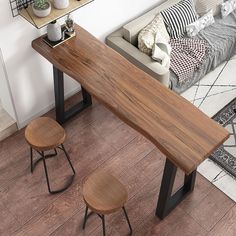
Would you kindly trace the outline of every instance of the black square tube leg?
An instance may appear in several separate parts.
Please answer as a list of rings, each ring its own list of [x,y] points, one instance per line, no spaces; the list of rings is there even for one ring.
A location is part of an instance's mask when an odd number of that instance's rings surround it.
[[[64,77],[63,72],[60,71],[60,70],[53,66],[54,87],[55,99],[55,100],[56,118],[57,122],[61,124],[65,122],[65,118],[64,99]]]
[[[84,105],[85,105],[87,106],[92,105],[92,98],[90,94],[81,86],[82,92],[83,101]]]
[[[53,65],[54,85],[55,100],[56,118],[57,122],[61,124],[65,123],[66,121],[75,115],[78,114],[91,105],[92,105],[92,98],[90,94],[82,87],[82,92],[83,100],[67,110],[65,110],[64,101],[64,77],[63,72],[54,66]]]
[[[196,178],[197,171],[196,170],[194,171],[189,175],[185,175],[184,184],[184,192],[186,192],[191,193],[194,189]]]
[[[179,189],[176,193],[172,194],[173,187],[176,175],[177,168],[172,162],[167,159],[166,160],[162,181],[156,211],[156,216],[157,216],[161,219],[163,219],[181,202],[187,195],[193,191],[195,183],[196,175],[196,170],[194,171],[189,175],[185,175],[185,178],[183,187]]]

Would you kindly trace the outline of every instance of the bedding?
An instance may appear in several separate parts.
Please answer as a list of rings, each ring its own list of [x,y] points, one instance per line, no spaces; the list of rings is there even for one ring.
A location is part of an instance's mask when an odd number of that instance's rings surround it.
[[[173,72],[178,76],[179,82],[180,83],[184,83],[185,80],[187,80],[193,76],[194,71],[200,67],[204,61],[208,53],[209,48],[210,46],[205,40],[188,38],[183,38],[181,39],[171,39],[170,43],[172,48],[171,55],[171,62],[170,67]]]
[[[229,0],[221,4],[221,14],[223,18],[230,14],[232,11],[236,9],[236,0]]]
[[[193,37],[197,35],[201,30],[207,27],[215,22],[213,15],[213,11],[211,9],[209,12],[194,22],[190,24],[186,27],[186,32],[188,36],[189,37]]]
[[[179,81],[175,73],[170,69],[170,78],[172,85],[173,90],[177,92],[177,93],[181,93],[201,79],[208,73],[213,70],[223,62],[230,59],[236,52],[236,10],[223,19],[219,16],[215,17],[215,23],[206,28],[198,33],[196,37],[198,39],[202,39],[208,42],[211,47],[204,63],[194,72],[192,77],[187,80],[183,81]]]

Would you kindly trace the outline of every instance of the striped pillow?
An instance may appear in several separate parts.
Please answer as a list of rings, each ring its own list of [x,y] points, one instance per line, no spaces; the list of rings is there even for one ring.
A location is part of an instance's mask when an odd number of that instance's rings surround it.
[[[183,37],[185,33],[187,25],[197,20],[197,15],[195,11],[193,1],[191,0],[181,0],[181,1],[171,7],[161,11],[161,14],[166,25],[167,30],[170,35],[171,38],[175,39]]]

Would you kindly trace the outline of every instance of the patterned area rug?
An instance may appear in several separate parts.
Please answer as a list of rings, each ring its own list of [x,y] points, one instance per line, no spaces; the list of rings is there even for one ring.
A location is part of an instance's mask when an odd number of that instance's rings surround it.
[[[216,115],[212,118],[224,127],[230,132],[230,136],[228,140],[210,156],[211,161],[212,160],[222,167],[227,171],[233,176],[236,178],[236,98],[232,101],[216,114]]]

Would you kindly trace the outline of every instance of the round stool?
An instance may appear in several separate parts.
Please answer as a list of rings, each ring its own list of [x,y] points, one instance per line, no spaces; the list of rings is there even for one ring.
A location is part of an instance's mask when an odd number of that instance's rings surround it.
[[[57,122],[50,118],[46,117],[40,117],[31,122],[27,127],[25,131],[25,136],[26,140],[30,146],[31,171],[32,174],[36,165],[43,159],[45,173],[47,182],[48,189],[49,193],[53,194],[61,192],[67,189],[72,183],[75,175],[75,171],[72,164],[69,156],[64,147],[63,143],[66,137],[65,130]],[[53,157],[57,155],[57,148],[62,150],[66,157],[73,172],[73,174],[70,180],[66,186],[61,189],[54,191],[51,190],[46,163],[46,159]],[[41,156],[38,160],[33,163],[33,149]],[[54,149],[54,153],[45,155],[45,151],[46,152]]]
[[[128,198],[128,194],[126,189],[121,182],[120,182],[113,176],[107,173],[103,172],[99,172],[91,175],[85,182],[83,188],[83,196],[86,206],[85,214],[84,218],[83,229],[85,229],[87,219],[91,214],[96,213],[100,217],[102,221],[103,231],[103,235],[105,236],[105,215],[115,212],[122,208],[124,212],[130,231],[130,236],[132,233],[132,229],[126,210],[124,206]],[[88,207],[91,211],[88,215]]]

